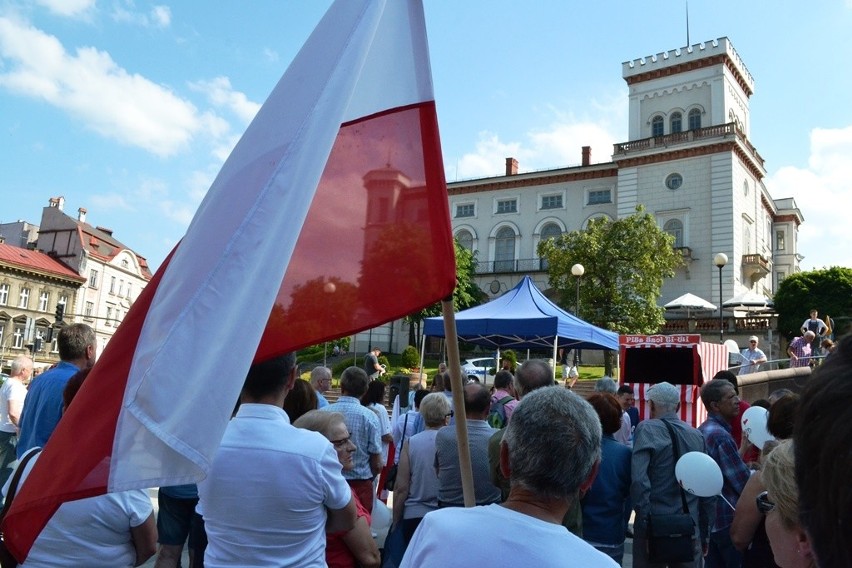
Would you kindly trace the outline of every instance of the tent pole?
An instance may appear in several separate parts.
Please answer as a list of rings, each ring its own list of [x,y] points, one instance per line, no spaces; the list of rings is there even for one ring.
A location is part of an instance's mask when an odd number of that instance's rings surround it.
[[[421,337],[421,345],[420,364],[419,368],[421,374],[424,374],[425,354],[425,349],[426,337],[425,335]],[[422,384],[422,388],[426,389],[427,385],[426,384]]]
[[[452,296],[442,302],[442,309],[447,349],[447,361],[453,393],[453,411],[456,418],[455,421],[456,437],[458,441],[459,463],[465,507],[475,507],[475,496],[468,433],[464,407],[464,388],[462,382],[460,358],[455,318],[453,307]]]
[[[554,340],[553,351],[553,367],[555,373],[556,366],[558,361],[557,356],[558,358],[558,335],[556,335]]]

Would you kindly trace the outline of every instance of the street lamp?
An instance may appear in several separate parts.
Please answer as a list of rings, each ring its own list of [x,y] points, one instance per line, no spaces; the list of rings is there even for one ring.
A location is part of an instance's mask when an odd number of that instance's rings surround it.
[[[722,278],[722,273],[723,267],[728,263],[728,258],[726,254],[722,253],[717,253],[714,257],[714,264],[719,270],[719,308],[720,330],[720,343],[724,343],[723,337],[724,329],[723,313],[722,312],[723,308],[722,303],[723,303]]]
[[[572,275],[576,277],[576,295],[575,314],[578,319],[580,316],[579,308],[580,306],[580,282],[585,270],[583,265],[579,263],[572,265],[571,271]],[[574,366],[578,368],[580,360],[579,350],[575,348],[574,353]]]

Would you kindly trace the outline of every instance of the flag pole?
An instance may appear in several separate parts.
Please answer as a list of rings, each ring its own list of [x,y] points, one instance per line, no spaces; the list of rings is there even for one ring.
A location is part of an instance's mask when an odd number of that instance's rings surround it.
[[[460,358],[454,310],[451,296],[441,302],[447,349],[447,360],[453,395],[452,400],[455,419],[456,436],[458,441],[459,462],[465,507],[475,507],[475,497],[467,426],[464,409],[464,388],[462,383]]]

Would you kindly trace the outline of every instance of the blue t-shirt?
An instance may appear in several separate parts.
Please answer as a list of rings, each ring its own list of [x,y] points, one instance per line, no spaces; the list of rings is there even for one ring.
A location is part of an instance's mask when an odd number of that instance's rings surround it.
[[[62,415],[63,409],[63,393],[68,380],[80,370],[76,366],[62,360],[57,366],[43,373],[34,379],[30,385],[21,415],[19,424],[20,432],[17,445],[17,455],[19,459],[28,450],[34,447],[43,447],[56,427]]]

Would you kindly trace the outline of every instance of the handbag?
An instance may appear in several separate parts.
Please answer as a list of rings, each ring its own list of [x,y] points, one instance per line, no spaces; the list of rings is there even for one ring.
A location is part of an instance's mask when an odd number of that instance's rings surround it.
[[[385,480],[384,489],[388,491],[393,491],[394,488],[398,470],[398,462],[388,469]],[[406,413],[405,418],[403,431],[402,436],[403,443],[404,443],[407,426],[408,413]]]
[[[41,448],[37,448],[25,456],[20,462],[11,480],[3,509],[0,512],[0,525],[3,522],[12,504],[13,499],[16,494],[19,483],[27,463],[37,454],[41,451]],[[5,568],[15,568],[19,565],[17,560],[6,547],[4,535],[0,531],[0,567]]]
[[[648,520],[648,558],[651,563],[666,563],[689,562],[694,560],[695,546],[695,539],[694,535],[695,525],[689,511],[684,491],[681,486],[680,491],[683,512],[671,514],[650,514]],[[667,421],[663,420],[668,430],[672,441],[673,455],[673,471],[680,454],[679,444],[672,427]]]

